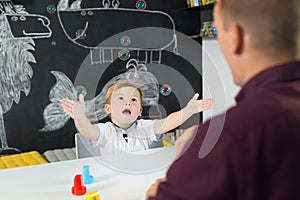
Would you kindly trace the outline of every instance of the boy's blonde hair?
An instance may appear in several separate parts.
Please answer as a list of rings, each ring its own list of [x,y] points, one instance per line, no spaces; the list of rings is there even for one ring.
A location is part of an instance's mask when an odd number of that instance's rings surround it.
[[[109,88],[106,93],[105,98],[106,96],[106,104],[110,104],[111,100],[112,93],[117,90],[124,87],[130,87],[137,88],[135,89],[139,92],[140,96],[140,101],[142,106],[142,95],[143,97],[141,89],[135,85],[129,82],[119,82],[117,83],[116,83],[109,87]]]

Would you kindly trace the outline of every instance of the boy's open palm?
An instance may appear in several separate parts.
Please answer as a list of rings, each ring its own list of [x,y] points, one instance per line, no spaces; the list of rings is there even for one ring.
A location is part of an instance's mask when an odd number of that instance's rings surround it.
[[[194,113],[198,113],[208,109],[212,106],[213,102],[213,99],[207,99],[201,100],[197,100],[199,96],[199,95],[197,92],[193,97],[188,103],[186,107],[190,112],[196,114]]]
[[[80,95],[79,96],[79,102],[75,102],[69,99],[64,98],[64,99],[61,100],[61,105],[65,113],[69,116],[75,120],[77,120],[85,116],[85,107],[84,98],[82,94]]]

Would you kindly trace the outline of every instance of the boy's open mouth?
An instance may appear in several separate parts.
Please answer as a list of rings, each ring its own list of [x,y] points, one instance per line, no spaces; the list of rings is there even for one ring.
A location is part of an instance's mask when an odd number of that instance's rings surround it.
[[[129,114],[130,116],[131,112],[129,109],[126,109],[121,112],[124,114]]]

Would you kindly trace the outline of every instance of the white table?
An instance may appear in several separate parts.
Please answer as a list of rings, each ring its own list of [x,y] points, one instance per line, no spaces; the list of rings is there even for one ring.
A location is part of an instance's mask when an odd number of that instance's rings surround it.
[[[24,199],[33,200],[60,200],[85,199],[85,196],[76,196],[72,194],[71,189],[73,185],[74,175],[82,173],[82,168],[85,164],[90,166],[90,173],[95,179],[94,183],[87,185],[87,192],[94,190],[99,190],[101,200],[141,200],[145,199],[145,193],[152,183],[158,178],[164,177],[169,166],[173,161],[175,157],[175,152],[174,147],[169,147],[154,151],[146,151],[142,154],[132,154],[108,156],[104,156],[74,160],[39,165],[17,168],[0,170],[0,199],[15,200],[20,200]]]

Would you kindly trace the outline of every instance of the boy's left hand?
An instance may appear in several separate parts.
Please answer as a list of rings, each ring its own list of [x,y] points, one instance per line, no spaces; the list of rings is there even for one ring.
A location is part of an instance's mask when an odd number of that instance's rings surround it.
[[[212,106],[213,102],[213,99],[207,99],[201,100],[197,100],[199,96],[199,95],[197,92],[193,97],[188,103],[186,107],[190,112],[194,114],[197,113],[201,112],[208,109]]]
[[[198,125],[194,125],[186,130],[184,132],[175,142],[176,158],[177,159],[186,151],[193,141],[195,136],[196,136],[198,129],[199,126]]]

